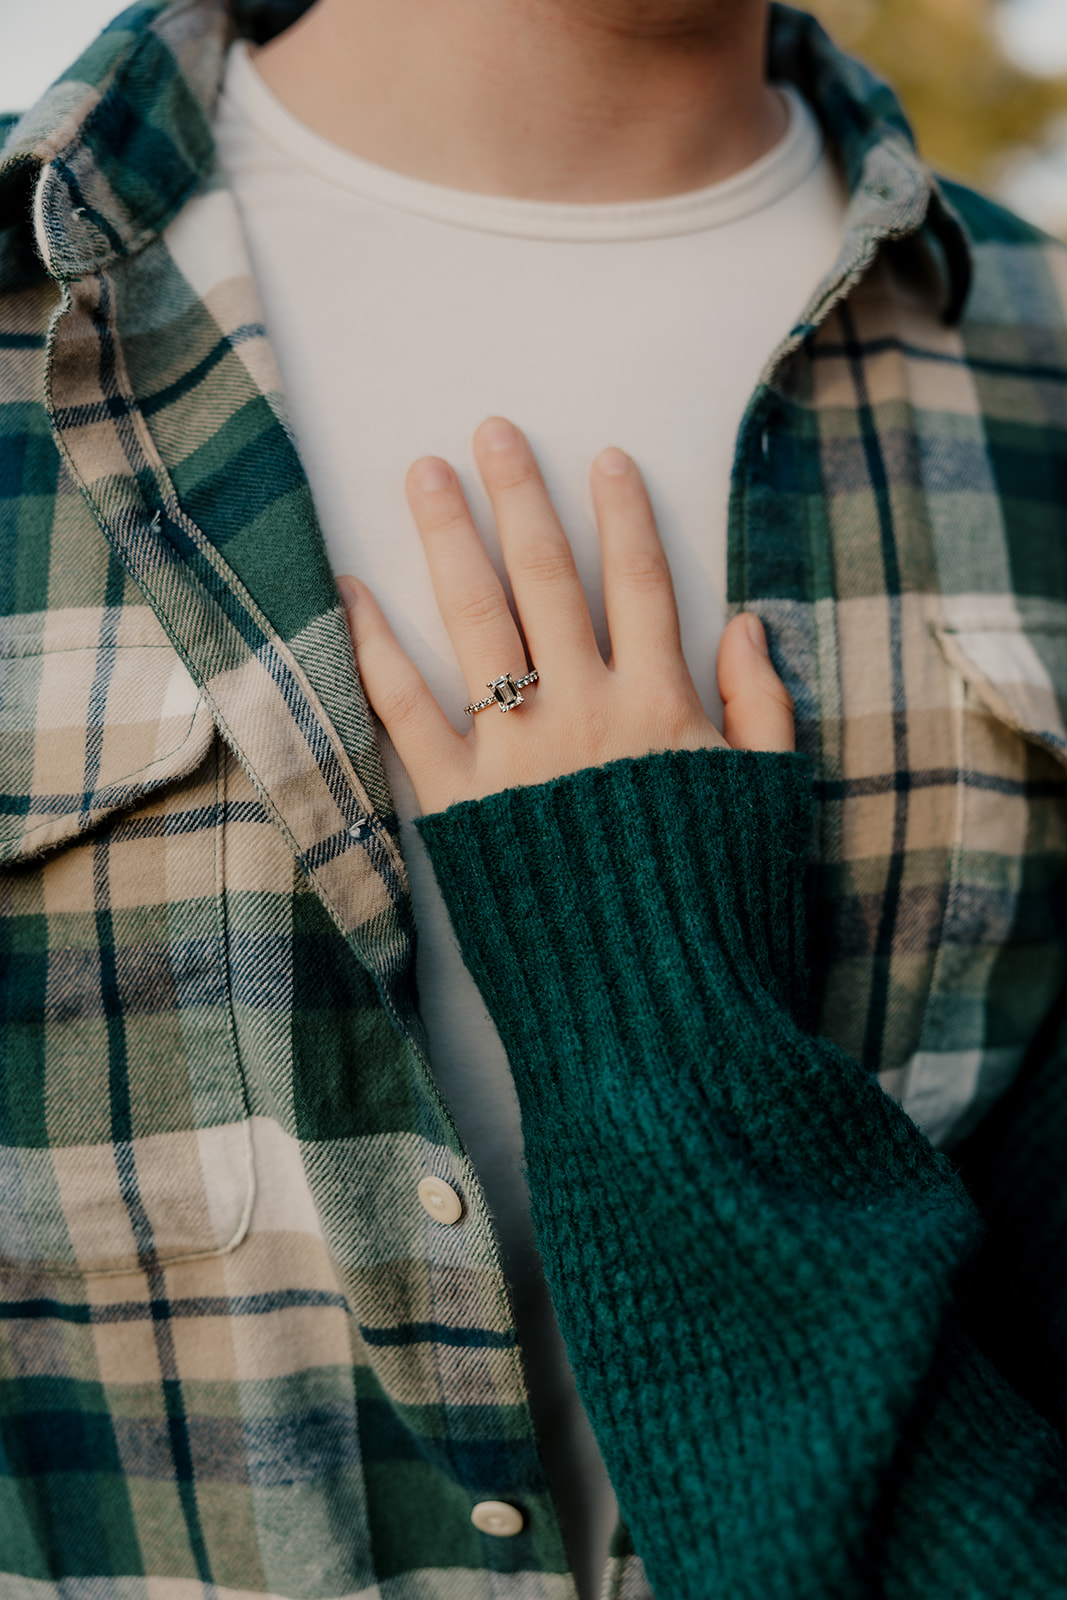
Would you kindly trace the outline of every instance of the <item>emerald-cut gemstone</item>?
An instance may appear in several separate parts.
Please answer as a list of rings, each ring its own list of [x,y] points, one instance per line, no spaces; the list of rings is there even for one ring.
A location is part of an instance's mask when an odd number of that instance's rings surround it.
[[[502,711],[506,712],[523,703],[524,698],[519,690],[512,674],[506,673],[486,686],[490,688],[494,698]]]

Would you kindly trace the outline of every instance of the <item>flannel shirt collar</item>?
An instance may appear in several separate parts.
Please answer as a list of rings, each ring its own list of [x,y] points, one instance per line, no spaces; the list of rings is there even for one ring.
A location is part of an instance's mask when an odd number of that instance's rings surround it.
[[[0,209],[5,185],[33,185],[36,233],[48,270],[58,280],[76,280],[144,247],[162,232],[211,172],[214,156],[211,121],[229,43],[239,35],[262,43],[308,9],[307,0],[147,0],[123,12],[11,130],[0,154]],[[796,332],[803,334],[867,265],[879,244],[927,229],[940,248],[934,253],[943,281],[946,320],[956,320],[970,282],[970,251],[964,229],[942,195],[935,177],[919,156],[905,114],[891,89],[864,66],[837,50],[813,17],[777,3],[772,8],[769,47],[770,77],[793,83],[812,105],[843,168],[851,198],[841,259]]]

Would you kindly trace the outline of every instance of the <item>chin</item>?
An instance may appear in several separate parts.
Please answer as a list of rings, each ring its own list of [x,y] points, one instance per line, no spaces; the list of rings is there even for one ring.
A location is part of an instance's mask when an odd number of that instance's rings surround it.
[[[657,37],[748,29],[766,17],[770,0],[553,0],[553,9],[571,17],[630,34]]]

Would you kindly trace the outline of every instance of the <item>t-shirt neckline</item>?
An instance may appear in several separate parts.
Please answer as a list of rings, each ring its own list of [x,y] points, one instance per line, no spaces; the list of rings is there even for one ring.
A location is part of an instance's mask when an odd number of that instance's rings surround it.
[[[256,70],[245,40],[236,42],[230,50],[217,117],[242,120],[291,163],[348,195],[447,225],[492,233],[546,240],[600,242],[652,239],[726,226],[774,204],[798,186],[813,170],[823,154],[822,134],[812,112],[792,85],[779,85],[789,112],[788,127],[779,141],[758,160],[730,177],[699,189],[654,199],[620,203],[557,203],[478,193],[427,182],[370,162],[326,140],[306,126],[277,99]]]

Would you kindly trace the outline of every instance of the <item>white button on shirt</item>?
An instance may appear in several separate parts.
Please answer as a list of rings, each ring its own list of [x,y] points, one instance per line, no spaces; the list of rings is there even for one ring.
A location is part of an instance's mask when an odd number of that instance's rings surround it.
[[[523,1515],[517,1508],[505,1502],[493,1501],[486,1501],[478,1504],[472,1509],[471,1520],[475,1527],[481,1532],[499,1537],[511,1537],[519,1533],[524,1525]]]
[[[417,1192],[419,1200],[429,1215],[442,1224],[453,1225],[459,1221],[463,1213],[463,1203],[456,1191],[442,1179],[428,1175],[419,1182]]]

